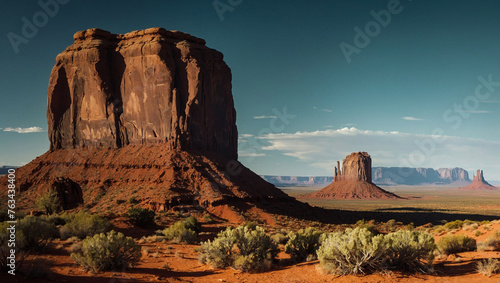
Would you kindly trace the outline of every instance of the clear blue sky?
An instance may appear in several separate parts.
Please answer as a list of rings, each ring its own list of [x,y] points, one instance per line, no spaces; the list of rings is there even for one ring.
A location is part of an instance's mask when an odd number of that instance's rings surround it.
[[[484,169],[486,179],[500,180],[500,133],[498,124],[500,116],[500,17],[500,2],[496,1],[385,1],[279,1],[221,0],[217,2],[238,4],[220,15],[211,1],[98,1],[60,0],[59,10],[44,21],[42,6],[36,1],[5,1],[1,10],[0,95],[0,164],[22,165],[48,150],[46,115],[46,93],[49,76],[57,55],[72,43],[72,36],[76,31],[97,27],[117,34],[152,27],[183,31],[206,40],[208,46],[222,52],[233,73],[233,92],[240,136],[240,161],[259,174],[303,175],[332,175],[334,162],[354,151],[368,151],[372,156],[374,166],[449,167],[462,167],[468,170]],[[14,50],[7,34],[12,33],[22,36],[23,18],[33,23],[34,17],[41,27]],[[285,107],[289,117],[285,124],[279,117]],[[349,63],[340,47],[350,46]],[[357,33],[357,26],[364,34],[369,33],[369,42]],[[445,142],[438,142],[433,133],[446,136]],[[376,22],[373,13],[381,15],[382,24]],[[479,76],[492,83],[482,83]]]

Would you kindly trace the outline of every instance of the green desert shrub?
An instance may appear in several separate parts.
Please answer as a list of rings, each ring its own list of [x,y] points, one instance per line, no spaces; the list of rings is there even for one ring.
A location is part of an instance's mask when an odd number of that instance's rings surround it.
[[[443,225],[446,230],[461,229],[464,224],[464,221],[460,220],[454,220],[456,221],[449,222]]]
[[[271,240],[277,245],[282,244],[286,244],[288,241],[288,236],[283,233],[276,233],[272,235],[271,236]]]
[[[322,232],[317,230],[312,227],[307,228],[299,230],[298,232],[291,233],[287,242],[285,246],[285,253],[290,254],[292,258],[298,261],[304,261],[309,258],[310,259],[316,255],[316,251],[319,247],[320,243],[320,239]]]
[[[355,225],[355,228],[359,228],[361,229],[363,228],[368,230],[374,234],[376,235],[380,233],[377,229],[375,225],[372,223],[375,223],[375,220],[367,221],[363,219],[358,221],[357,221]]]
[[[13,225],[6,222],[0,222],[0,269],[5,269],[10,260],[6,258],[11,255],[10,250],[15,248],[16,252],[16,268],[18,269],[28,254],[32,251],[39,250],[46,246],[57,233],[57,229],[55,225],[39,217],[31,216],[26,216],[15,225],[15,242],[14,242],[10,242],[11,245],[15,243],[15,246],[9,246],[9,242],[11,231],[9,228]]]
[[[57,212],[61,210],[61,203],[58,196],[57,192],[54,190],[50,190],[50,191],[43,195],[39,197],[38,202],[37,200],[36,205],[37,209],[45,211],[49,215]]]
[[[497,231],[483,242],[479,242],[477,245],[478,250],[481,251],[496,251],[500,250],[500,233],[497,229]]]
[[[111,225],[109,221],[104,217],[97,214],[91,214],[82,211],[66,216],[66,224],[60,228],[61,239],[66,239],[72,237],[77,237],[82,240],[88,236],[91,236],[109,231],[111,229]]]
[[[134,207],[129,209],[126,214],[129,219],[136,225],[143,227],[150,227],[155,226],[155,213],[152,211],[148,209],[138,207]]]
[[[21,241],[27,250],[36,250],[40,249],[44,247],[48,244],[51,239],[57,235],[57,230],[56,226],[52,223],[48,222],[43,219],[39,217],[31,216],[26,216],[18,222],[17,229],[22,233],[15,239]]]
[[[482,260],[478,262],[477,261],[476,269],[478,272],[486,276],[490,277],[493,275],[492,274],[496,273],[500,270],[500,266],[498,260],[493,258],[487,258],[489,259]]]
[[[407,272],[427,272],[431,270],[432,262],[434,258],[434,250],[437,248],[433,237],[429,234],[425,232],[404,230],[400,230],[386,235],[384,238],[387,246],[384,265],[390,269],[395,269]]]
[[[8,267],[7,264],[9,264],[10,260],[8,257],[11,256],[11,252],[12,247],[9,246],[10,230],[6,230],[11,226],[6,222],[1,222],[0,225],[0,269],[5,271]],[[23,241],[22,232],[18,228],[15,232],[16,238],[16,247],[15,245],[16,252],[15,257],[16,255],[16,268],[19,268],[22,263],[28,254],[30,252],[26,248],[25,242]]]
[[[71,258],[78,264],[88,271],[97,272],[107,270],[121,270],[135,265],[139,262],[141,255],[140,246],[136,244],[131,237],[126,237],[121,233],[120,233],[113,230],[105,234],[103,233],[94,235],[93,237],[87,237],[82,243],[80,249],[71,254]]]
[[[183,242],[186,243],[192,243],[196,241],[197,236],[201,230],[201,226],[195,217],[191,216],[181,221],[179,221],[167,228],[163,230],[163,234],[167,240],[177,243]]]
[[[253,230],[258,226],[256,222],[252,221],[246,221],[243,226],[247,227],[248,229]]]
[[[233,248],[236,242],[236,238],[233,231],[235,230],[230,227],[227,227],[226,230],[219,232],[217,237],[212,241],[203,242],[199,250],[199,261],[204,264],[209,264],[216,268],[223,268],[231,266],[233,259],[234,253]]]
[[[66,224],[69,219],[69,216],[66,214],[54,214],[56,213],[49,215],[42,215],[41,218],[57,226],[64,225]]]
[[[224,268],[230,266],[239,270],[248,271],[264,270],[269,269],[279,250],[276,245],[266,233],[264,229],[256,225],[255,230],[244,226],[240,226],[234,229],[229,226],[225,231],[221,231],[216,238],[212,241],[203,242],[200,248],[199,260],[203,263],[209,264],[216,268]]]
[[[318,257],[321,265],[326,272],[342,275],[353,274],[363,274],[367,271],[375,271],[383,269],[383,258],[386,251],[386,247],[383,235],[374,235],[371,231],[366,228],[357,227],[354,229],[349,228],[342,232],[336,232],[328,234],[326,238],[322,243],[317,252]]]
[[[476,240],[467,236],[463,235],[449,235],[440,239],[437,243],[437,247],[439,251],[443,254],[447,255],[462,252],[472,251],[476,250]]]

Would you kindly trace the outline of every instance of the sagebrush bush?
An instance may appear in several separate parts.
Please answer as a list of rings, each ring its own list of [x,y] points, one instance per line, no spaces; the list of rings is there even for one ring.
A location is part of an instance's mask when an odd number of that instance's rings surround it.
[[[197,236],[201,230],[201,226],[195,217],[191,216],[181,221],[179,221],[167,228],[163,230],[163,234],[167,240],[177,243],[183,242],[186,243],[192,243],[196,241]]]
[[[312,227],[307,228],[299,230],[298,232],[294,232],[289,235],[289,238],[285,246],[285,253],[290,254],[292,258],[298,261],[303,261],[307,259],[315,259],[309,255],[316,256],[316,251],[319,247],[320,243],[320,239],[322,232],[317,230]]]
[[[384,260],[384,264],[387,268],[400,270],[406,272],[427,272],[431,270],[432,262],[434,258],[434,250],[437,248],[433,237],[429,234],[425,232],[415,231],[401,230],[396,232],[391,233],[384,236],[387,248]]]
[[[11,225],[6,222],[1,222],[0,225],[0,270],[7,270],[7,265],[10,260],[6,258],[12,254],[10,252],[12,248],[8,246],[10,235],[10,231],[6,229]],[[25,245],[22,240],[22,233],[20,230],[16,230],[16,247],[15,245],[16,251],[16,269],[20,266],[28,254],[29,251],[25,248]]]
[[[103,233],[94,235],[93,237],[87,237],[82,243],[79,251],[77,251],[71,254],[71,258],[85,269],[89,271],[95,272],[107,270],[119,270],[133,266],[137,264],[141,257],[141,253],[140,246],[136,244],[131,237],[126,237],[121,233],[120,233],[113,230],[105,234]]]
[[[375,220],[367,221],[363,219],[358,221],[357,221],[355,225],[355,228],[363,228],[368,230],[374,234],[376,235],[380,233],[377,229],[375,225],[372,223],[375,223]]]
[[[252,271],[269,269],[279,250],[276,245],[266,233],[264,229],[256,225],[255,230],[244,226],[240,226],[234,229],[229,227],[225,230],[220,232],[216,238],[212,241],[203,242],[200,248],[199,260],[203,263],[209,264],[216,268],[224,268],[229,266],[244,271]]]
[[[209,240],[206,242],[201,243],[199,258],[199,261],[204,264],[209,264],[216,268],[224,268],[232,265],[233,259],[233,247],[236,241],[236,238],[231,227],[227,227],[226,230],[219,232],[217,237],[212,241]]]
[[[500,266],[498,260],[493,258],[488,258],[488,259],[477,262],[476,269],[478,272],[486,276],[491,277],[493,273],[497,273],[500,269]]]
[[[0,223],[0,269],[4,269],[7,267],[8,261],[7,257],[10,256],[10,252],[13,247],[16,251],[16,268],[18,269],[28,254],[32,251],[39,250],[46,246],[57,233],[55,225],[38,217],[32,216],[27,216],[20,220],[15,227],[15,246],[9,246],[10,230],[6,229],[11,227],[11,224],[4,222]]]
[[[129,209],[126,214],[129,219],[136,225],[143,227],[151,227],[156,225],[154,220],[155,216],[155,212],[152,211],[148,209],[136,207]]]
[[[60,228],[61,239],[66,239],[72,237],[77,237],[82,240],[88,236],[92,236],[96,234],[107,232],[111,229],[111,225],[109,221],[104,217],[96,214],[91,214],[82,211],[66,216],[66,224]]]
[[[462,252],[472,251],[476,250],[476,240],[467,236],[463,235],[449,235],[440,239],[437,243],[438,250],[443,254],[447,255]]]
[[[479,242],[477,245],[477,249],[480,251],[496,251],[500,250],[500,233],[497,229],[497,231],[483,242]]]
[[[317,251],[317,254],[321,265],[326,272],[343,275],[352,274],[363,274],[367,271],[375,271],[383,269],[383,258],[385,254],[386,248],[383,235],[379,235],[375,236],[371,231],[365,228],[358,227],[354,229],[347,228],[344,232],[336,232],[328,234]]]
[[[17,228],[21,233],[19,237],[16,237],[16,241],[19,240],[24,243],[26,250],[40,249],[46,246],[51,239],[57,235],[57,230],[56,226],[52,223],[48,222],[43,219],[39,217],[31,216],[26,216],[18,222]]]
[[[40,196],[37,201],[36,204],[37,209],[39,209],[44,211],[49,215],[57,212],[61,210],[61,203],[58,196],[57,192],[55,190],[51,190],[45,194]]]
[[[272,235],[271,236],[271,240],[277,245],[282,244],[286,244],[288,241],[288,236],[282,233],[276,233]]]
[[[444,228],[447,230],[459,229],[463,227],[464,221],[460,220],[454,220],[456,221],[449,222],[445,224],[444,223]]]

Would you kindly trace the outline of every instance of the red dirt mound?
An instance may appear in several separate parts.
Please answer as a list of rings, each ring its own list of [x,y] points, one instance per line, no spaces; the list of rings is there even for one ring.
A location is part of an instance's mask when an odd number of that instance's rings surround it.
[[[21,208],[25,210],[35,209],[36,200],[50,189],[54,181],[63,176],[78,184],[83,194],[84,206],[94,211],[113,213],[123,213],[134,203],[155,211],[201,209],[205,209],[218,217],[234,222],[241,222],[246,211],[254,215],[256,211],[262,212],[294,215],[299,216],[311,207],[290,197],[236,161],[229,162],[224,165],[215,158],[189,153],[185,151],[172,151],[161,144],[148,146],[129,145],[118,149],[64,149],[46,153],[16,171],[17,183],[20,189],[18,200]]]
[[[342,199],[395,199],[402,198],[392,193],[387,191],[386,191],[372,183],[364,181],[335,181],[319,191],[308,195],[310,197],[319,198]]]

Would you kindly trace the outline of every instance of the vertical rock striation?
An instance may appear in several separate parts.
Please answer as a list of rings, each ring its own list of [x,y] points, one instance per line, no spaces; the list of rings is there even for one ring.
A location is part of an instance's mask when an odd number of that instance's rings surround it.
[[[57,57],[49,82],[47,115],[51,150],[89,147],[118,148],[131,144],[150,144],[163,143],[171,149],[196,150],[220,154],[230,159],[237,159],[237,140],[236,117],[231,89],[231,71],[224,61],[221,53],[205,46],[205,41],[184,33],[157,28],[115,35],[97,28],[78,32],[74,36],[74,43]]]

